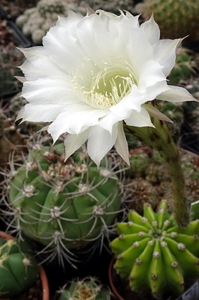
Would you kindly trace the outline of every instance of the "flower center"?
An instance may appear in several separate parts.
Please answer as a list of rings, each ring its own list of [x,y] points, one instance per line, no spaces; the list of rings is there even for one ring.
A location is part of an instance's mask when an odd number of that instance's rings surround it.
[[[99,72],[93,80],[91,86],[90,91],[84,91],[85,96],[86,94],[87,102],[91,102],[92,106],[108,108],[117,104],[125,96],[131,91],[132,86],[134,82],[133,76],[125,70],[121,70],[113,69],[108,70],[105,68],[104,70]]]
[[[108,65],[108,63],[104,62],[105,68],[92,70],[94,69],[90,69],[90,76],[85,85],[83,76],[79,72],[80,70],[78,69],[72,81],[76,90],[78,89],[82,94],[85,102],[97,108],[108,108],[115,105],[121,101],[125,96],[129,94],[131,90],[133,85],[136,84],[136,80],[132,70],[127,61],[122,63],[123,64]]]

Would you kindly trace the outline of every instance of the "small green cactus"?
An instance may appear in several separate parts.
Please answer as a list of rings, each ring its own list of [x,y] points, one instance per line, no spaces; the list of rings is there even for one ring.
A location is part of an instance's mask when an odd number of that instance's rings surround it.
[[[143,15],[146,18],[150,16],[153,12],[154,17],[160,28],[160,33],[161,31],[162,38],[169,38],[173,39],[178,38],[183,38],[188,35],[190,40],[195,40],[199,38],[198,32],[199,12],[199,0],[194,0],[196,1],[190,0],[186,1],[182,0],[144,0]]]
[[[38,267],[37,262],[33,255],[33,251],[31,250],[30,245],[23,241],[19,241],[19,240],[15,238],[9,239],[0,238],[0,298],[4,298],[4,299],[8,297],[15,296],[30,287],[36,279],[38,275]]]
[[[150,205],[145,202],[143,216],[138,214],[135,210],[129,212],[128,217],[128,222],[124,223],[118,223],[117,226],[119,237],[113,240],[110,245],[113,252],[116,256],[116,262],[114,266],[121,277],[129,279],[129,284],[132,290],[142,293],[152,292],[153,297],[159,299],[164,296],[176,296],[182,293],[184,289],[184,285],[185,281],[191,283],[199,277],[199,220],[192,221],[186,229],[181,229],[175,225],[174,217],[168,213],[166,201],[161,201],[158,211],[155,213]]]
[[[106,289],[103,289],[101,284],[94,278],[90,277],[80,280],[72,281],[69,287],[68,288],[64,287],[63,287],[59,293],[60,293],[58,300],[110,300],[111,298],[111,294],[110,290]]]
[[[109,231],[113,226],[122,202],[122,190],[120,182],[114,171],[113,160],[111,161],[110,157],[105,159],[103,163],[99,168],[90,160],[85,152],[77,152],[69,159],[65,162],[63,142],[51,148],[46,146],[40,149],[32,150],[29,155],[25,163],[10,175],[9,186],[9,194],[10,208],[15,219],[16,230],[18,230],[30,238],[46,246],[45,249],[52,249],[52,258],[57,254],[62,264],[62,257],[70,254],[69,250],[81,248],[92,242],[98,241],[109,235]]]

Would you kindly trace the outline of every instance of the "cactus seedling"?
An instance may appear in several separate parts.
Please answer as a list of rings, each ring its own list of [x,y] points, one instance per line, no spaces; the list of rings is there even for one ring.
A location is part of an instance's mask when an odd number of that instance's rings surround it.
[[[33,255],[33,252],[28,244],[15,238],[9,239],[0,238],[0,294],[0,298],[4,298],[8,297],[15,296],[31,286],[36,279],[38,275],[38,269],[37,262]]]
[[[63,255],[67,258],[70,253],[69,249],[76,249],[84,247],[89,243],[103,239],[105,235],[108,236],[112,227],[121,205],[121,189],[119,180],[111,165],[111,161],[110,157],[105,159],[103,163],[98,169],[94,164],[87,156],[86,152],[78,152],[65,162],[62,142],[53,148],[45,147],[39,150],[32,150],[29,155],[26,162],[14,172],[13,177],[9,183],[10,214],[14,215],[16,230],[19,230],[30,238],[44,245],[46,250],[52,249],[52,258],[58,254],[59,260]]]
[[[102,285],[98,283],[96,279],[91,277],[90,277],[80,280],[72,281],[69,287],[70,288],[65,289],[65,286],[60,292],[60,296],[57,300],[110,300],[111,298],[111,293],[110,291],[106,289],[102,289]]]
[[[185,280],[193,281],[199,276],[199,220],[195,220],[191,222],[186,229],[182,229],[175,225],[174,217],[168,213],[166,201],[161,201],[158,211],[155,213],[152,208],[148,203],[144,203],[144,212],[143,216],[139,215],[135,210],[128,213],[128,222],[124,223],[118,223],[117,228],[119,236],[111,242],[111,247],[113,252],[116,256],[116,262],[114,266],[121,277],[129,279],[129,285],[133,291],[142,292],[147,292],[151,291],[153,296],[158,299],[164,296],[176,296],[183,292]]]

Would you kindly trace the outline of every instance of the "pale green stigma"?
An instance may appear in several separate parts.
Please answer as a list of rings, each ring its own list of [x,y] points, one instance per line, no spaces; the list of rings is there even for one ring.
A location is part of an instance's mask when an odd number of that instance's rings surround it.
[[[87,103],[96,108],[100,108],[104,109],[112,107],[118,103],[126,96],[131,92],[132,87],[136,82],[135,76],[128,62],[127,61],[123,61],[112,66],[108,62],[104,62],[103,67],[99,69],[94,68],[94,71],[90,66],[90,78],[86,78],[80,75],[82,69],[78,68],[73,76],[72,82],[76,90],[80,91],[83,96],[83,101]],[[121,60],[123,59],[117,58]]]

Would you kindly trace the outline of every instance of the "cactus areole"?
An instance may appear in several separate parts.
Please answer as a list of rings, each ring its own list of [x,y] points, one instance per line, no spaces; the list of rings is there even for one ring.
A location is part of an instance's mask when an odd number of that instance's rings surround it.
[[[111,242],[111,247],[113,252],[116,256],[116,262],[114,267],[121,277],[129,279],[129,284],[132,290],[142,293],[147,293],[151,292],[153,296],[158,299],[167,299],[172,296],[176,297],[183,292],[186,283],[191,284],[199,275],[199,220],[192,221],[186,229],[182,229],[175,225],[174,217],[168,213],[166,201],[162,201],[159,206],[159,210],[155,213],[149,204],[145,203],[143,216],[139,215],[136,211],[129,212],[128,219],[129,221],[125,223],[118,223],[117,227],[119,236]]]
[[[4,299],[8,297],[15,296],[30,287],[36,279],[39,273],[36,259],[34,258],[34,254],[29,245],[25,242],[19,241],[15,238],[7,240],[0,238],[0,298],[4,298]]]
[[[52,248],[59,252],[63,250],[66,254],[68,250],[85,246],[90,242],[94,242],[104,235],[108,234],[109,226],[112,226],[120,208],[122,196],[121,191],[120,182],[114,171],[108,158],[103,160],[103,164],[98,168],[87,156],[86,152],[79,152],[75,154],[69,159],[66,162],[62,143],[52,148],[44,147],[40,150],[32,150],[25,164],[18,168],[10,182],[9,197],[15,218],[15,222],[17,229],[30,238],[46,246],[46,249]]]

